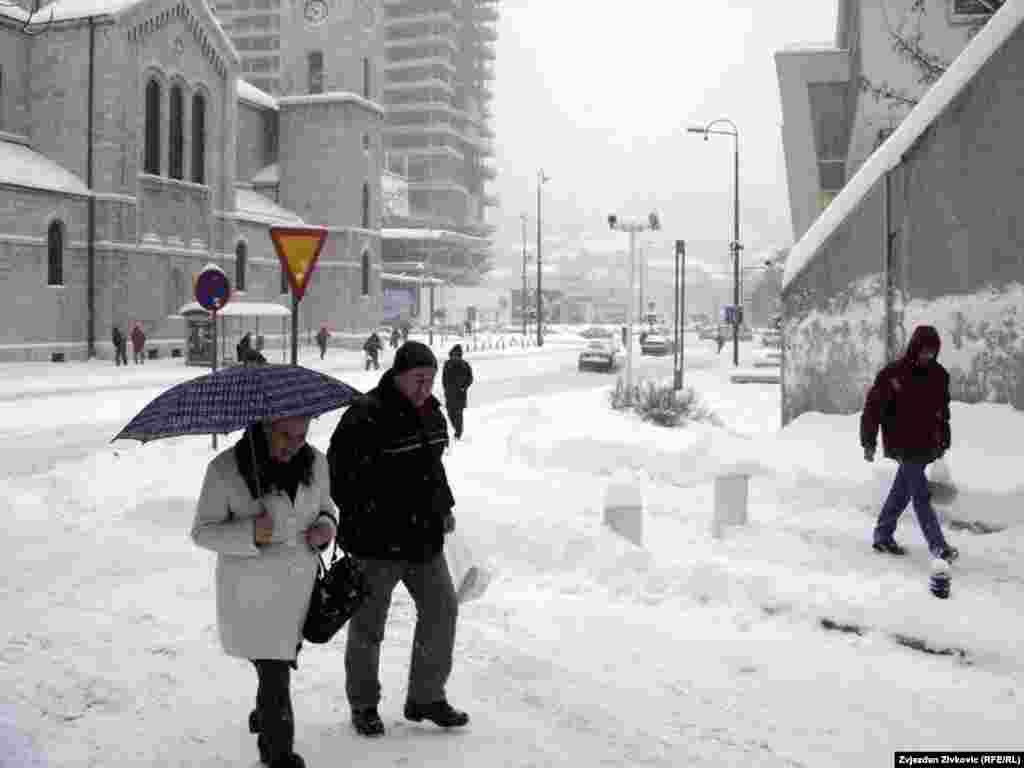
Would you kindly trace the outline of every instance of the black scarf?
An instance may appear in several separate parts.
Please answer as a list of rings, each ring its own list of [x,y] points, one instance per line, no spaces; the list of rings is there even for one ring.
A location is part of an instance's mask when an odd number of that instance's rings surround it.
[[[287,464],[272,460],[269,454],[269,447],[263,426],[257,424],[247,429],[233,449],[238,468],[253,498],[259,498],[260,489],[265,495],[275,489],[286,492],[294,503],[299,483],[310,487],[312,483],[314,456],[312,448],[306,443]],[[257,472],[253,468],[253,456],[255,452]]]

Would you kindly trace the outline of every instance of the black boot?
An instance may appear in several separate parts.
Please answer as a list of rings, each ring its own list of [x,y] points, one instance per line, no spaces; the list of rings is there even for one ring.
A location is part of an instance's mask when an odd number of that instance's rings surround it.
[[[404,709],[404,717],[410,721],[419,722],[425,719],[430,721],[441,727],[448,728],[467,726],[469,719],[468,714],[454,709],[445,699],[424,705],[418,705],[411,702],[407,702]]]
[[[278,758],[269,764],[269,768],[307,768],[303,758],[299,755],[295,753],[291,753],[291,754]]]
[[[385,731],[383,723],[375,707],[371,707],[352,711],[351,721],[356,731],[362,736],[373,737],[384,735]]]
[[[878,541],[873,544],[873,549],[878,552],[888,554],[900,556],[906,554],[906,550],[900,545],[893,540],[887,541]]]

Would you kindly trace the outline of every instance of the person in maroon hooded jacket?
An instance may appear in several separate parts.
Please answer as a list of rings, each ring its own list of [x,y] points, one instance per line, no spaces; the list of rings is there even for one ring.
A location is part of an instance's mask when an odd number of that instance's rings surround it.
[[[949,373],[936,361],[942,343],[935,327],[923,325],[915,328],[904,357],[881,369],[867,395],[860,426],[860,438],[866,461],[874,461],[879,425],[881,429],[885,456],[899,462],[898,471],[875,527],[873,548],[877,551],[897,555],[905,554],[905,549],[893,539],[899,518],[912,499],[919,523],[932,556],[952,562],[958,557],[958,550],[947,543],[931,501],[925,468],[948,450],[951,443]]]

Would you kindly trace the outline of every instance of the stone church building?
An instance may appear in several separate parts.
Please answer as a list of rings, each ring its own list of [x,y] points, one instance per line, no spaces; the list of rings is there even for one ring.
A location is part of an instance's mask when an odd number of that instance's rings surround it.
[[[0,1],[0,360],[112,358],[111,329],[140,322],[161,358],[184,347],[183,306],[192,301],[192,276],[211,261],[225,269],[236,292],[233,301],[290,304],[289,290],[268,234],[269,225],[305,223],[326,226],[330,232],[316,273],[300,306],[300,332],[327,323],[337,330],[362,330],[376,324],[381,312],[380,199],[382,106],[350,90],[298,93],[276,99],[239,79],[239,56],[204,0],[59,0],[30,14],[35,0]],[[330,80],[344,84],[351,78],[338,75]]]

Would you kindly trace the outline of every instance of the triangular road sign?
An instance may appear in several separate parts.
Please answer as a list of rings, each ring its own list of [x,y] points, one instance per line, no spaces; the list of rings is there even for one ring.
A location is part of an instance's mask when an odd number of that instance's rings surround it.
[[[325,227],[303,227],[271,226],[270,235],[283,268],[286,272],[295,298],[301,300],[307,288],[328,233]]]

